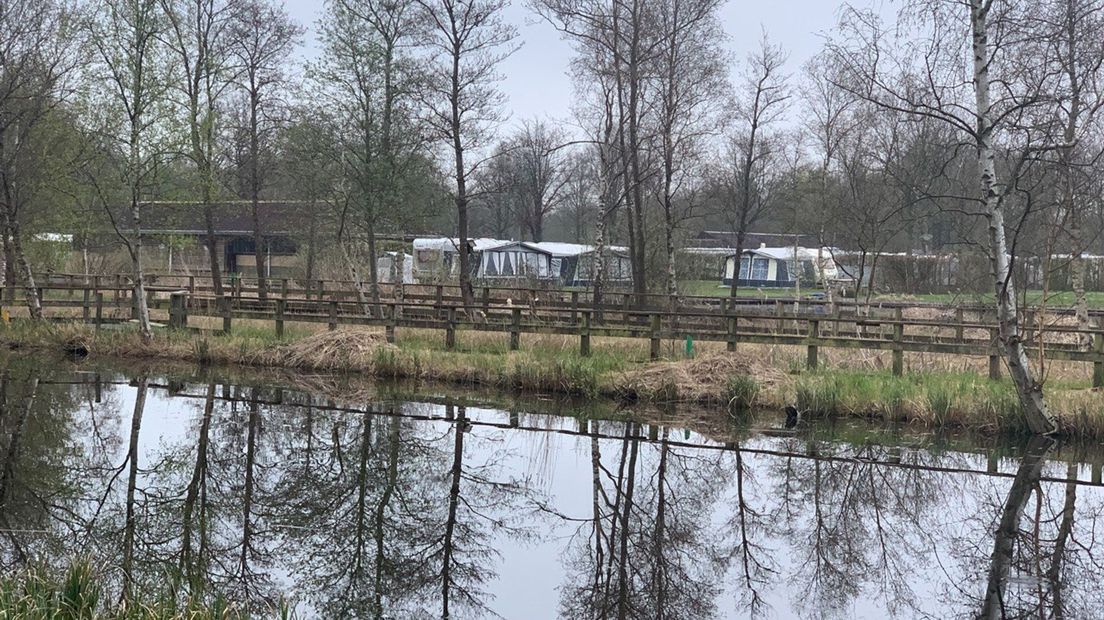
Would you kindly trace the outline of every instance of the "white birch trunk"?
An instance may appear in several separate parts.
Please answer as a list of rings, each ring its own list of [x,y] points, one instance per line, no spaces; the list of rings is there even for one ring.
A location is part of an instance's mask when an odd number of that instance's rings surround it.
[[[996,298],[1000,344],[1012,379],[1018,393],[1027,425],[1034,433],[1047,434],[1057,430],[1057,425],[1047,409],[1042,387],[1034,375],[1023,343],[1005,231],[1004,211],[998,192],[994,154],[992,144],[992,117],[990,95],[988,26],[987,22],[990,3],[985,0],[970,0],[972,36],[974,85],[977,121],[977,145],[981,190],[988,227],[991,272]]]

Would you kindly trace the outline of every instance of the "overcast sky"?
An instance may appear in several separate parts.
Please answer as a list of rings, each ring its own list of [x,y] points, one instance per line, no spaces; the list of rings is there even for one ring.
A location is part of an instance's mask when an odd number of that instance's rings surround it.
[[[511,124],[530,118],[564,119],[570,115],[572,103],[572,84],[567,72],[572,53],[570,43],[562,39],[556,30],[529,10],[524,0],[514,0],[506,13],[507,19],[518,28],[521,48],[503,63],[501,88],[507,96]],[[790,71],[795,74],[802,64],[820,49],[823,35],[836,24],[840,3],[835,0],[728,0],[721,10],[723,26],[728,36],[727,47],[733,54],[733,69],[756,45],[764,28],[774,42],[782,44],[789,54]],[[315,50],[313,30],[323,4],[315,0],[285,0],[289,13],[309,29],[306,54]]]

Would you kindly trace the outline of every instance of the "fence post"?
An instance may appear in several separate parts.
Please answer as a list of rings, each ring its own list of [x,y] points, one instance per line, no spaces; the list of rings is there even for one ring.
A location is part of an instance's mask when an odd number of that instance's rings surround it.
[[[275,329],[277,337],[283,337],[284,333],[284,325],[287,301],[284,299],[277,299],[275,309]]]
[[[589,357],[591,353],[590,331],[591,323],[591,312],[585,309],[582,313],[582,324],[580,330],[580,355],[584,357]]]
[[[188,278],[188,290],[193,296],[195,292],[195,276],[191,274]]]
[[[446,314],[445,345],[447,350],[454,350],[455,346],[455,334],[456,312],[455,307],[448,307]]]
[[[660,357],[661,339],[660,341],[661,320],[661,316],[653,313],[650,317],[650,358],[653,362]]]
[[[484,314],[489,313],[490,299],[490,291],[489,287],[484,286],[482,289],[482,298],[483,310]]]
[[[999,333],[997,327],[990,327],[990,335],[991,339],[989,361],[989,378],[992,380],[999,380],[1001,377],[1000,358],[997,350],[999,346]]]
[[[894,376],[902,376],[904,368],[903,351],[901,344],[903,337],[904,326],[902,322],[903,318],[902,308],[896,307],[894,316],[895,322],[893,326],[893,339],[895,344],[892,354],[892,370]]]
[[[91,293],[86,287],[83,291],[82,302],[82,320],[84,323],[88,323],[90,319],[91,307],[90,308]]]
[[[437,284],[435,291],[435,314],[438,319],[442,318],[443,292],[443,285]]]
[[[103,293],[99,291],[95,291],[95,330],[99,331],[102,322],[103,308]]]
[[[956,308],[955,315],[956,326],[955,331],[955,340],[960,343],[964,340],[964,330],[963,326],[964,320],[964,314],[963,309],[960,307]]]
[[[728,314],[726,317],[727,345],[727,349],[730,353],[736,351],[737,347],[737,326],[738,328],[737,317],[735,314]]]
[[[337,320],[338,302],[331,300],[329,303],[329,318],[328,327],[329,331],[335,331],[337,328]]]
[[[397,305],[394,301],[388,304],[388,321],[385,327],[385,337],[387,342],[392,344],[395,342],[395,338],[397,318]]]
[[[510,340],[509,347],[511,351],[518,351],[520,344],[520,332],[521,312],[521,308],[514,308],[512,311],[512,316],[510,330]]]
[[[572,323],[578,322],[578,309],[579,295],[577,291],[572,291],[571,296],[571,319]]]
[[[223,326],[222,330],[225,335],[231,334],[232,326],[232,298],[225,296],[219,297],[219,303],[221,307],[223,318]]]
[[[288,278],[281,278],[281,297],[286,300],[288,297]]]
[[[182,291],[171,292],[170,299],[169,327],[173,329],[181,329],[187,327],[186,293]]]
[[[774,303],[775,307],[775,313],[778,318],[776,324],[776,333],[784,333],[784,323],[783,319],[784,311],[783,305],[781,301],[776,300]]]
[[[1104,334],[1097,332],[1093,334],[1093,351],[1096,355],[1093,364],[1093,368],[1092,387],[1097,388],[1104,387]]]
[[[818,345],[814,343],[819,337],[819,321],[816,319],[809,319],[808,338],[810,342],[807,347],[807,370],[816,370],[818,366]]]

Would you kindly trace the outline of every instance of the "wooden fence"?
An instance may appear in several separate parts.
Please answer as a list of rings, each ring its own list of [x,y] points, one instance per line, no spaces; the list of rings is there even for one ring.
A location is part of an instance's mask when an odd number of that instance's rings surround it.
[[[245,295],[215,296],[206,292],[154,286],[149,294],[149,307],[173,329],[189,328],[189,317],[221,318],[221,331],[231,333],[235,319],[273,323],[276,334],[283,335],[287,323],[326,324],[331,331],[342,325],[383,327],[389,341],[394,341],[397,329],[442,330],[446,348],[454,348],[457,330],[496,332],[507,335],[511,351],[520,348],[522,334],[557,334],[577,337],[580,355],[590,355],[592,337],[649,339],[651,359],[659,358],[662,340],[685,339],[726,343],[731,352],[740,342],[805,347],[808,368],[816,368],[821,347],[891,352],[893,374],[903,374],[905,352],[988,357],[990,377],[1001,375],[996,324],[983,315],[971,319],[962,308],[936,318],[905,317],[905,307],[882,308],[866,316],[856,307],[780,303],[764,306],[727,304],[699,306],[677,302],[666,308],[640,309],[627,304],[588,305],[577,291],[533,296],[525,301],[494,294],[484,287],[473,308],[465,306],[454,290],[441,286],[402,292],[394,290],[377,305],[359,298],[356,292],[331,290],[323,297],[282,292],[266,299]],[[96,325],[133,319],[135,311],[131,287],[110,285],[44,285],[39,292],[45,309],[58,318],[83,321]],[[1104,329],[1095,326],[1087,330],[1054,322],[1030,321],[1024,335],[1030,353],[1050,359],[1093,364],[1093,386],[1104,387]],[[1089,334],[1093,345],[1086,349],[1079,344],[1081,334]]]
[[[995,318],[993,305],[962,300],[954,303],[907,300],[875,300],[869,305],[860,300],[840,297],[832,301],[816,296],[792,297],[742,296],[738,297],[693,295],[639,294],[621,288],[603,292],[601,307],[606,308],[677,311],[683,309],[724,311],[737,307],[772,308],[793,304],[799,311],[856,314],[869,312],[874,315],[890,316],[895,309],[940,311],[950,313],[961,310],[969,319],[990,320]],[[516,304],[595,306],[592,291],[580,288],[575,289],[487,286],[477,283],[474,288],[476,303],[510,302]],[[357,291],[356,282],[344,280],[273,278],[267,281],[268,297],[288,299],[351,300],[368,294],[367,290]],[[381,299],[401,301],[408,299],[426,301],[460,300],[460,288],[454,284],[402,284],[384,283],[379,285]],[[130,278],[125,274],[95,275],[53,273],[43,276],[40,286],[48,289],[61,288],[104,290],[122,289],[129,286]],[[209,278],[205,276],[154,273],[148,275],[150,290],[162,292],[186,290],[194,294],[215,294]],[[234,276],[224,278],[224,294],[236,298],[258,298],[259,289],[255,278]],[[1051,317],[1071,316],[1075,312],[1071,307],[1049,306],[1044,310]],[[1090,316],[1104,319],[1104,308],[1091,308]],[[1023,309],[1029,316],[1040,309],[1030,306]]]

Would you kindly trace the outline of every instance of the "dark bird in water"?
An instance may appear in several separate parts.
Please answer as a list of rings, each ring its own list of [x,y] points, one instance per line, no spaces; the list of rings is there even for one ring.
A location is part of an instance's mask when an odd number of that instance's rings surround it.
[[[799,411],[792,405],[788,405],[785,407],[786,417],[784,427],[787,429],[792,429],[798,424],[800,417]]]

